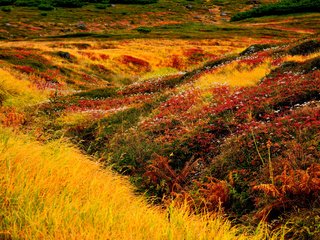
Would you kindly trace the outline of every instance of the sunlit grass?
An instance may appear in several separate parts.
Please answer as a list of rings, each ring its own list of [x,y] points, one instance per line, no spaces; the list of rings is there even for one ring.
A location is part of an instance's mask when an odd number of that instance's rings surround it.
[[[32,84],[26,80],[28,79],[19,79],[13,75],[5,69],[0,69],[0,95],[3,99],[3,105],[6,106],[15,107],[20,108],[38,103],[46,99],[46,94],[40,91],[31,85]]]
[[[57,66],[72,69],[72,71],[79,73],[84,72],[90,74],[93,65],[101,65],[105,68],[111,70],[115,75],[113,80],[117,83],[117,76],[130,78],[141,77],[157,77],[162,74],[162,70],[166,74],[169,70],[182,71],[191,70],[207,61],[209,59],[204,59],[190,65],[189,56],[185,56],[187,52],[193,49],[199,49],[205,53],[218,56],[233,52],[235,53],[240,51],[247,45],[243,42],[239,43],[239,39],[227,41],[217,40],[175,40],[165,39],[161,40],[151,39],[136,39],[134,40],[110,41],[106,42],[92,41],[85,41],[45,42],[12,42],[0,43],[0,47],[18,47],[31,49],[35,49],[41,55],[47,57],[45,58],[52,62]],[[127,64],[122,61],[123,55],[131,56],[146,61],[150,65],[150,69],[141,69],[137,66]],[[58,51],[64,51],[70,53],[73,58],[71,62],[57,56]],[[177,69],[172,62],[174,57],[178,57],[181,62],[181,69]],[[86,44],[89,46],[85,49],[78,49],[75,45]],[[72,79],[75,83],[80,83],[82,79]]]
[[[251,86],[256,84],[262,78],[267,75],[270,71],[270,64],[267,62],[259,65],[253,68],[249,68],[244,66],[239,65],[237,62],[234,62],[216,70],[212,72],[203,75],[195,82],[195,86],[201,89],[207,89],[215,85],[220,84],[225,84],[231,86]]]
[[[0,189],[0,214],[1,218],[0,231],[15,239],[162,239],[264,239],[266,232],[265,228],[260,229],[253,238],[242,234],[237,235],[238,230],[230,225],[230,223],[217,216],[192,216],[185,208],[179,209],[171,207],[165,212],[155,207],[148,206],[143,199],[134,195],[127,181],[113,174],[108,170],[101,170],[99,165],[91,161],[63,141],[57,141],[41,145],[24,136],[15,136],[11,132],[1,129],[0,134]],[[167,219],[170,212],[170,221]]]
[[[83,124],[88,122],[91,116],[89,112],[69,112],[71,113],[66,113],[63,115],[57,118],[56,121],[57,124],[63,126],[75,126]]]
[[[164,68],[160,68],[155,70],[151,72],[149,72],[145,74],[141,77],[138,79],[142,80],[146,80],[149,79],[162,77],[179,73],[180,72],[176,69],[168,67]]]
[[[288,61],[303,62],[320,56],[320,52],[315,52],[317,53],[310,54],[306,56],[299,55],[291,56],[289,55],[284,58],[284,61]]]

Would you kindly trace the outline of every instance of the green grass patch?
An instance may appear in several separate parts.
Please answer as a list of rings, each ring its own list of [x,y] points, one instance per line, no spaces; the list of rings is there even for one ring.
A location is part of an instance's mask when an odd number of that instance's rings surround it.
[[[320,12],[320,0],[283,0],[279,2],[274,4],[263,5],[257,8],[252,9],[248,11],[238,13],[234,15],[231,19],[231,21],[238,21],[249,18],[266,16],[275,15],[283,15],[295,13],[316,12]]]
[[[78,93],[73,96],[75,96],[82,97],[90,99],[101,99],[115,96],[116,94],[116,89],[114,88],[102,88],[100,89],[96,89],[88,91]]]

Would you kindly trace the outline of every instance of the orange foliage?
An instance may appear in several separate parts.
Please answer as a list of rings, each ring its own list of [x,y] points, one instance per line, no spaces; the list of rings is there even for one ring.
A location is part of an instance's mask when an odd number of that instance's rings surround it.
[[[122,63],[127,64],[131,64],[135,66],[149,69],[150,68],[150,64],[146,61],[129,55],[123,55],[122,58]]]
[[[201,203],[200,206],[201,206],[210,211],[216,210],[228,202],[229,198],[229,189],[226,181],[216,179],[212,177],[208,178],[208,182],[203,183],[197,182],[196,181],[197,186],[198,184]]]
[[[160,155],[156,155],[151,165],[148,166],[148,169],[145,175],[153,184],[159,184],[157,185],[164,184],[161,186],[166,193],[171,195],[175,192],[181,191],[184,184],[188,181],[188,177],[194,172],[199,160],[193,161],[191,160],[187,162],[183,169],[179,171],[174,170],[169,164],[169,159]],[[162,182],[165,181],[165,183]]]
[[[168,67],[170,67],[181,70],[185,67],[183,61],[180,56],[175,54],[176,55],[173,55],[169,61],[169,63]]]
[[[320,164],[314,163],[309,167],[305,170],[299,169],[293,169],[292,165],[286,164],[284,167],[284,169],[281,174],[275,177],[275,184],[261,184],[253,187],[253,191],[260,191],[264,193],[271,200],[261,211],[256,214],[257,217],[263,219],[267,218],[269,214],[272,210],[284,208],[288,208],[292,207],[296,205],[302,204],[308,201],[312,202],[317,197],[320,192]],[[262,199],[258,198],[255,200],[258,204],[262,202]]]
[[[24,114],[20,113],[15,110],[15,108],[7,107],[4,107],[0,108],[0,122],[3,126],[8,127],[18,127],[22,125],[25,121],[25,117]]]
[[[195,175],[200,164],[199,163],[200,159],[193,161],[192,159],[186,163],[182,170],[178,171],[174,170],[169,164],[169,159],[162,156],[156,155],[151,165],[149,165],[148,170],[145,175],[153,184],[157,185],[159,190],[163,193],[172,196],[175,200],[177,205],[187,203],[190,208],[196,209],[200,207],[200,209],[205,209],[209,211],[214,211],[219,210],[221,206],[225,205],[229,199],[229,189],[226,181],[221,181],[213,177],[207,178],[206,182],[193,181],[198,188],[197,193],[193,194],[184,190],[184,186],[192,181],[191,175]]]

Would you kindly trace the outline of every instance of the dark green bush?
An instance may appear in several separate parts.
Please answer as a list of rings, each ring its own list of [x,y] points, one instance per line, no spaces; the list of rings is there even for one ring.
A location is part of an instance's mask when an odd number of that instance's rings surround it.
[[[39,7],[43,8],[43,6],[65,7],[66,8],[76,8],[81,7],[89,3],[97,3],[96,8],[99,9],[104,9],[108,7],[110,3],[110,2],[120,4],[149,4],[157,2],[157,0],[111,0],[113,1],[105,0],[51,0],[47,1],[43,0],[0,0],[0,6],[5,6],[12,5],[30,7]],[[41,10],[47,11],[53,9],[48,9],[48,10],[38,8]]]
[[[46,11],[51,11],[55,8],[53,6],[46,4],[40,4],[38,7],[39,10]]]
[[[94,3],[101,3],[105,4],[109,3],[109,0],[88,0],[85,2]]]
[[[15,1],[16,0],[0,0],[0,6],[12,5]]]
[[[1,11],[6,12],[10,12],[13,10],[11,9],[13,8],[9,7],[5,6],[7,7],[3,7],[2,6]]]
[[[266,77],[270,76],[274,76],[285,73],[286,72],[296,72],[309,73],[320,69],[320,57],[316,57],[316,58],[311,59],[304,62],[303,63],[291,61],[285,62],[279,67],[271,71],[269,75]]]
[[[16,1],[15,1],[14,5],[18,6],[27,7],[35,7],[39,6],[40,3],[41,5],[41,1],[39,0],[18,0]]]
[[[320,51],[320,41],[314,40],[309,40],[311,41],[304,42],[296,46],[295,46],[289,50],[289,54],[294,55],[307,55],[316,52]]]
[[[117,4],[144,4],[142,5],[146,4],[150,4],[155,3],[159,0],[111,0],[110,3]]]
[[[53,0],[52,4],[54,4],[52,5],[58,7],[75,8],[81,7],[86,4],[85,3],[85,2],[81,0]]]
[[[95,7],[97,9],[107,9],[105,8],[110,7],[110,4],[99,3],[101,4],[96,4]]]
[[[136,28],[137,31],[141,33],[147,33],[151,32],[151,29],[146,27],[140,27]]]
[[[272,47],[274,45],[268,44],[256,44],[252,45],[246,49],[242,52],[240,54],[241,56],[248,55],[258,52],[259,52]]]
[[[263,5],[257,8],[249,10],[250,11],[242,12],[238,13],[231,18],[231,21],[238,21],[249,18],[266,16],[275,15],[282,15],[295,13],[310,12],[320,12],[320,0],[283,0],[279,2],[274,4]]]

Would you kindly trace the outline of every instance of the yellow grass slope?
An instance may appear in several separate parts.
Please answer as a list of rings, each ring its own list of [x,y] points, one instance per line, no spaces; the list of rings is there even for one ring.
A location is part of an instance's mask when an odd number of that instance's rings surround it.
[[[21,108],[26,106],[35,104],[42,101],[46,99],[45,93],[40,91],[34,87],[32,85],[27,79],[22,79],[18,78],[11,73],[9,69],[4,68],[0,68],[0,103],[2,102],[3,105],[13,107],[17,107]]]
[[[224,221],[220,218],[213,219],[206,216],[198,217],[190,215],[187,211],[170,208],[170,222],[168,218],[167,212],[147,205],[144,201],[133,194],[127,181],[106,170],[101,170],[100,166],[92,162],[76,150],[61,141],[52,142],[45,145],[41,145],[25,136],[17,136],[6,130],[1,129],[0,135],[0,237],[6,236],[15,239],[134,239],[140,240],[147,239],[248,239],[250,238],[243,236],[236,236],[236,229],[231,227],[229,222]],[[261,231],[258,235],[250,239],[262,239],[265,231]]]
[[[252,86],[258,83],[260,79],[261,79],[265,76],[270,72],[271,68],[270,64],[267,62],[261,64],[256,67],[252,68],[247,68],[244,64],[244,66],[240,65],[236,62],[225,66],[211,73],[205,74],[198,79],[195,83],[195,86],[201,89],[207,89],[212,87],[218,84],[224,84],[228,85],[232,87],[241,87]]]

